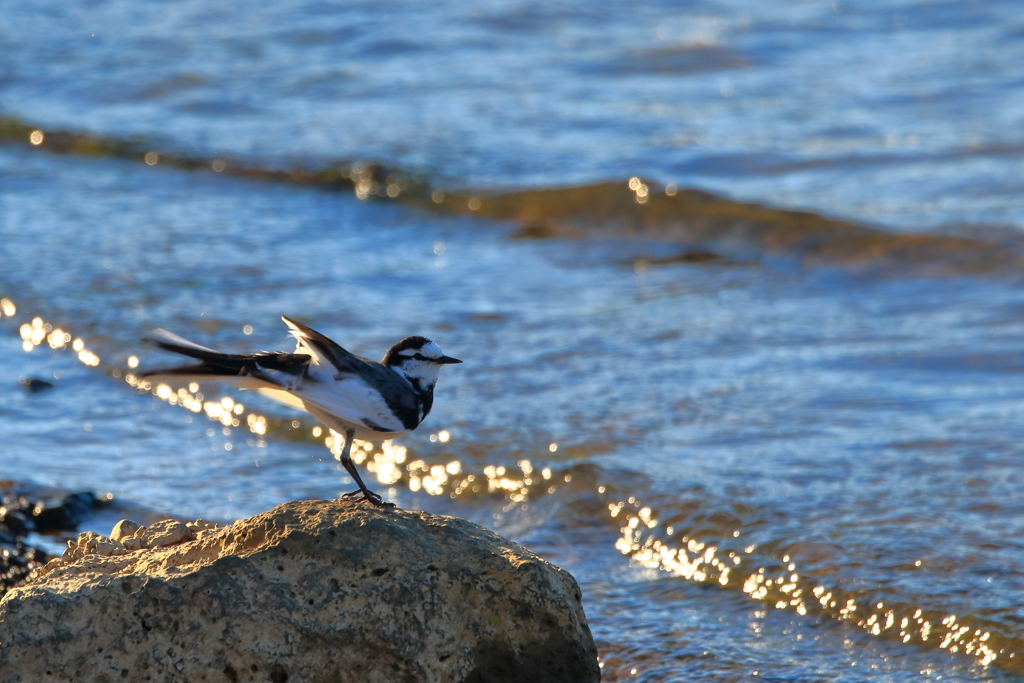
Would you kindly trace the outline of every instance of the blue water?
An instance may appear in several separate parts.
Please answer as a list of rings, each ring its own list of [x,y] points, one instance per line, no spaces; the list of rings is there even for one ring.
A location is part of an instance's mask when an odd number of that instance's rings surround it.
[[[45,1],[4,6],[0,42],[3,111],[46,125],[118,134],[155,136],[210,154],[235,153],[274,161],[364,157],[428,171],[458,186],[554,186],[641,174],[664,183],[694,184],[731,195],[911,228],[966,222],[1020,226],[1024,221],[1024,96],[1019,65],[1024,62],[1024,13],[1014,0],[998,2],[754,2],[750,0],[611,4],[521,2],[379,3],[262,2],[227,7],[198,1],[145,5],[130,2],[70,3]]]
[[[44,145],[0,147],[0,312],[0,386],[0,477],[102,492],[178,515],[230,521],[300,497],[332,497],[352,488],[310,418],[243,393],[184,387],[199,413],[128,385],[131,370],[173,362],[136,342],[157,325],[224,350],[290,349],[279,315],[297,316],[359,354],[376,357],[401,336],[424,333],[466,363],[443,371],[433,413],[419,431],[369,455],[371,485],[401,506],[465,516],[495,528],[569,569],[579,579],[608,680],[1002,680],[1019,672],[1024,502],[1018,468],[1022,438],[1024,291],[1015,277],[901,277],[763,261],[643,266],[628,239],[513,241],[509,225],[435,214],[335,193],[116,160],[50,155]],[[156,141],[154,147],[277,167],[371,158],[425,173],[437,187],[552,187],[632,175],[904,229],[937,230],[952,224],[1023,227],[1020,69],[1024,16],[1012,3],[714,3],[595,7],[569,4],[329,5],[291,1],[241,6],[35,3],[0,9],[0,113],[38,125]],[[55,388],[33,395],[18,388],[21,377],[47,378]],[[762,595],[757,576],[781,580]],[[68,344],[44,338],[60,328]]]

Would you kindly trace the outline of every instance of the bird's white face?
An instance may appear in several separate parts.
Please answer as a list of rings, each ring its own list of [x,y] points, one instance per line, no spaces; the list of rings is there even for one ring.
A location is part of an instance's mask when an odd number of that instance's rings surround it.
[[[441,366],[454,361],[448,359],[437,344],[433,342],[427,342],[421,346],[403,349],[396,354],[400,362],[392,366],[408,378],[417,380],[423,388],[431,387],[436,383]]]

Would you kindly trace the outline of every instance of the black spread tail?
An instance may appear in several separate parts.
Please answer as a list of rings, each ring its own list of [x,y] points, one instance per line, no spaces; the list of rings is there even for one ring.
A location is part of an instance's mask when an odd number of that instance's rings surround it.
[[[190,376],[227,377],[250,376],[271,381],[262,370],[271,370],[296,375],[303,373],[311,361],[311,357],[305,354],[262,352],[249,355],[220,353],[193,343],[163,330],[154,330],[151,336],[144,337],[142,341],[167,351],[197,359],[202,362],[192,365],[160,369],[136,373],[140,379],[155,376]]]

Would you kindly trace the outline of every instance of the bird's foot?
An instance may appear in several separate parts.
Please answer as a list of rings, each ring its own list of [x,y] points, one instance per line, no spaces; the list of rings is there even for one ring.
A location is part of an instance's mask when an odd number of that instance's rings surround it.
[[[396,507],[396,504],[385,501],[377,494],[371,491],[357,490],[340,496],[342,499],[357,502],[365,501],[375,506],[387,509]]]

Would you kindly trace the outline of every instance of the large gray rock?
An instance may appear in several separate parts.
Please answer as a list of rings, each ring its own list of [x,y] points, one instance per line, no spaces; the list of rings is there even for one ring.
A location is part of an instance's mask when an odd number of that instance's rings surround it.
[[[84,534],[80,544],[46,566],[42,578],[9,592],[0,603],[0,682],[59,681],[310,681],[481,683],[599,681],[598,655],[582,609],[580,590],[572,577],[529,551],[477,525],[455,518],[378,508],[342,501],[299,501],[225,527],[191,523],[170,529],[118,527],[118,541]],[[176,545],[146,548],[150,543],[165,543],[173,534],[182,538]]]

